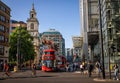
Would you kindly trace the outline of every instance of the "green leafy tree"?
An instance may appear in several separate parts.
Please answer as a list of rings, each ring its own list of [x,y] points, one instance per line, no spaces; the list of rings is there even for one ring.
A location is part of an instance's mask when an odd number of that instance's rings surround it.
[[[28,31],[24,29],[26,28],[21,27],[19,28],[17,27],[14,32],[13,31],[10,35],[10,39],[9,46],[10,44],[9,55],[9,61],[12,62],[17,61],[17,50],[18,48],[17,48],[19,44],[19,52],[21,57],[21,62],[25,62],[30,60],[34,60],[35,55],[34,57],[35,54],[34,45],[33,47],[32,40],[33,39],[32,37],[28,32]],[[18,42],[19,40],[19,43]]]

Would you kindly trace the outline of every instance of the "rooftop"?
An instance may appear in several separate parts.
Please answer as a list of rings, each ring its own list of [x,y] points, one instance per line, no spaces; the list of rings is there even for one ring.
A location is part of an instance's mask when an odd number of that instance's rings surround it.
[[[61,35],[61,33],[60,32],[55,30],[56,29],[50,29],[42,33],[45,34],[56,34]]]

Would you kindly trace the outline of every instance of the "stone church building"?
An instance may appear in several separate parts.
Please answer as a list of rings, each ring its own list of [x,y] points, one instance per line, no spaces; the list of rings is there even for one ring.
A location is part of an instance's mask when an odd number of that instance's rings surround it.
[[[34,46],[35,52],[36,52],[35,57],[34,63],[39,63],[39,54],[40,56],[39,47],[39,32],[38,31],[39,27],[39,23],[37,19],[36,14],[37,14],[34,7],[34,4],[32,4],[32,8],[29,13],[30,16],[29,17],[27,20],[27,29],[29,33],[30,33],[33,38],[33,42],[32,40]]]

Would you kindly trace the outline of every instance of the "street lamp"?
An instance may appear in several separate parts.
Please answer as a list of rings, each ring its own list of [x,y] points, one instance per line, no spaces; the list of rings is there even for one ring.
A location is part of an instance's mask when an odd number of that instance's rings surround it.
[[[103,43],[102,30],[102,26],[101,13],[101,4],[100,0],[98,0],[99,13],[99,21],[100,31],[100,35],[101,47],[101,51],[102,63],[102,69],[103,67],[102,71],[103,79],[105,79],[105,73],[104,62],[104,58],[103,47]]]
[[[19,69],[20,65],[19,67],[20,59],[20,24],[16,25],[18,26],[18,32],[17,45],[17,69]]]

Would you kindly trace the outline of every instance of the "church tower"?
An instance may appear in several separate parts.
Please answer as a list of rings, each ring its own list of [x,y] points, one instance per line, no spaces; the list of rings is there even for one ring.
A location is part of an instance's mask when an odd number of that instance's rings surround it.
[[[31,9],[29,14],[30,16],[27,20],[27,30],[31,35],[33,37],[33,41],[32,41],[35,49],[36,55],[35,53],[35,58],[34,62],[37,63],[39,63],[39,34],[38,30],[39,26],[39,23],[36,16],[36,12],[34,8],[34,4],[32,4],[32,9]]]

